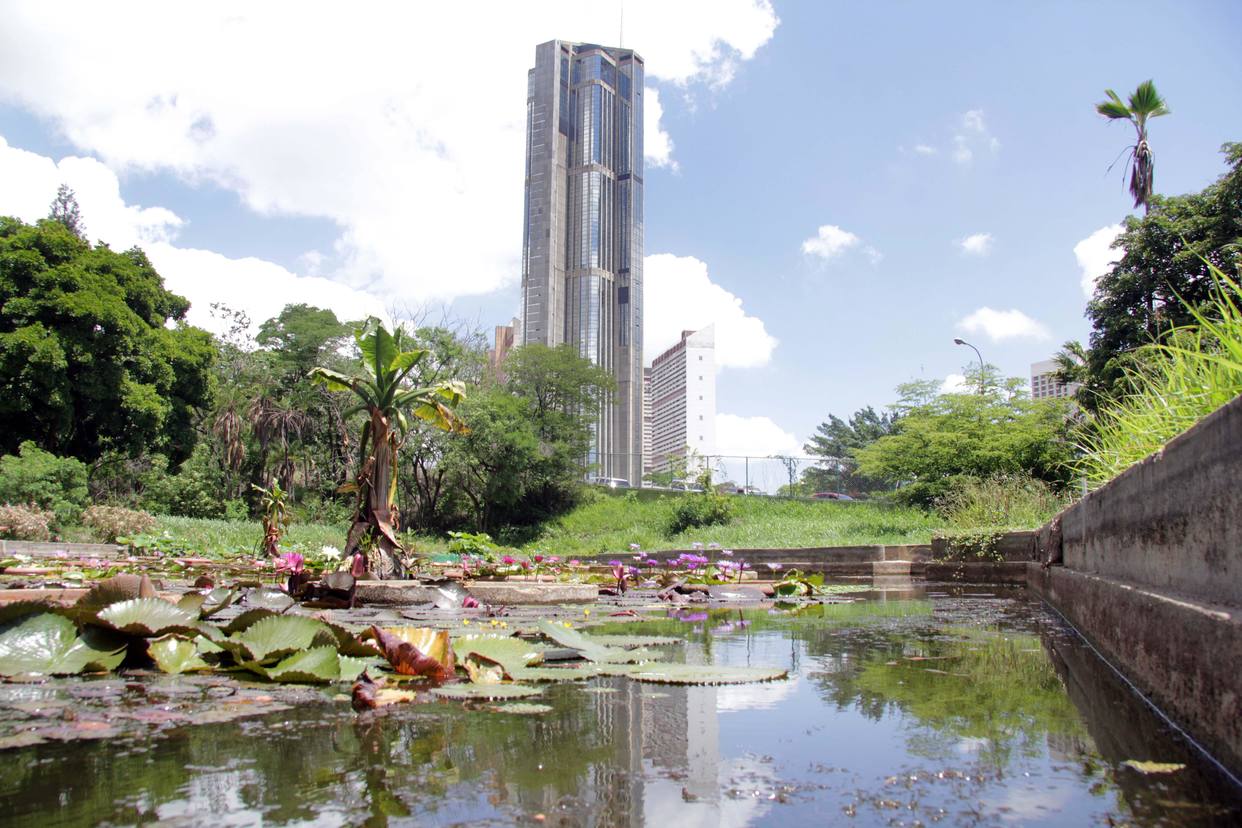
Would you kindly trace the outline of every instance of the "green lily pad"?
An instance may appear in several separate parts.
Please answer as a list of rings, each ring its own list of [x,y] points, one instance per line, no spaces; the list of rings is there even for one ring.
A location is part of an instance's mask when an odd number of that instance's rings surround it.
[[[336,653],[336,639],[329,627],[318,620],[299,615],[274,615],[258,621],[240,633],[218,643],[227,649],[236,650],[231,644],[243,646],[251,661],[262,662],[283,657],[299,651],[308,650],[314,645],[329,646]]]
[[[543,658],[542,648],[520,638],[486,635],[477,635],[456,638],[452,641],[457,660],[463,663],[470,655],[476,655],[502,666],[510,675],[514,672],[542,662]]]
[[[487,709],[495,712],[522,715],[538,715],[550,712],[554,709],[552,706],[540,703],[520,702],[515,702],[511,703],[494,705]]]
[[[21,618],[31,615],[44,613],[63,614],[61,606],[44,601],[28,601],[18,601],[0,606],[0,627]]]
[[[269,609],[257,608],[244,611],[230,621],[224,628],[224,632],[231,635],[235,633],[244,631],[257,622],[266,618],[275,616],[279,614]]]
[[[354,633],[345,627],[331,622],[323,622],[331,631],[336,638],[338,650],[342,655],[366,659],[372,657],[382,657],[383,653],[378,648],[368,641],[363,641]]]
[[[664,646],[684,643],[684,639],[664,636],[644,635],[616,635],[606,634],[594,635],[586,634],[587,640],[605,646],[629,649],[653,646]]]
[[[460,664],[464,667],[472,683],[479,684],[498,684],[503,682],[506,676],[506,672],[503,666],[476,653],[470,653]]]
[[[252,588],[245,592],[244,601],[247,606],[258,609],[266,609],[279,613],[283,613],[293,606],[295,602],[288,594],[278,589],[262,588]]]
[[[120,664],[125,654],[125,642],[109,641],[107,636],[95,634],[89,637],[79,637],[74,622],[53,612],[26,616],[17,622],[6,626],[0,636],[0,675],[10,676],[24,673],[62,675],[79,673],[87,669],[111,670]]]
[[[313,648],[294,653],[272,667],[260,668],[262,674],[273,681],[297,683],[324,683],[336,681],[340,678],[340,662],[335,646],[327,645]]]
[[[155,636],[169,632],[180,632],[188,634],[197,634],[198,616],[159,598],[136,598],[113,604],[97,614],[98,620],[109,627],[134,635],[145,636]]]
[[[83,620],[93,620],[100,611],[121,602],[142,597],[142,576],[129,574],[120,574],[96,583],[72,606],[75,616]]]
[[[197,615],[205,601],[206,597],[203,593],[191,591],[181,596],[176,605],[180,608]]]
[[[345,682],[354,682],[365,671],[370,668],[379,667],[386,663],[382,657],[355,657],[339,654],[339,680]]]
[[[787,671],[781,668],[717,666],[711,665],[668,664],[647,665],[640,669],[627,673],[631,679],[642,682],[691,685],[714,685],[737,684],[769,681],[786,677]]]
[[[199,610],[200,617],[209,618],[232,604],[238,597],[238,590],[219,587],[211,590],[204,596],[204,600]]]
[[[148,652],[162,672],[171,674],[212,669],[210,665],[202,659],[194,641],[176,636],[167,636],[148,642]]]
[[[548,682],[583,681],[601,674],[598,669],[598,665],[592,665],[573,667],[527,667],[514,670],[509,676],[515,681]]]
[[[591,638],[574,629],[567,627],[562,623],[541,619],[538,624],[541,633],[558,644],[578,651],[585,658],[596,663],[629,663],[660,658],[660,656],[644,650],[630,650],[602,645],[591,640]]]
[[[431,693],[439,697],[454,700],[489,700],[510,699],[536,696],[543,692],[539,688],[515,684],[453,684],[431,689]]]

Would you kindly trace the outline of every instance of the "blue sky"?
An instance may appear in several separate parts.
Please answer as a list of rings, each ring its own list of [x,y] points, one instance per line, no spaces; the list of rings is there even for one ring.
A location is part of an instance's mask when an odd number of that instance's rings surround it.
[[[720,449],[759,454],[795,450],[826,416],[890,402],[897,382],[957,374],[974,353],[951,343],[962,335],[1010,375],[1021,375],[1066,339],[1086,337],[1084,271],[1099,272],[1114,228],[1130,210],[1121,167],[1104,172],[1133,135],[1128,125],[1105,123],[1092,109],[1108,86],[1125,93],[1152,77],[1174,113],[1151,124],[1158,192],[1199,190],[1223,171],[1218,145],[1242,138],[1242,5],[1235,2],[843,3],[734,0],[664,5],[627,2],[624,43],[645,55],[661,117],[649,113],[646,224],[649,340],[667,346],[678,328],[716,322],[722,368],[717,379]],[[315,4],[180,9],[137,5],[130,20],[85,4],[72,13],[17,1],[0,38],[0,214],[42,215],[61,179],[78,189],[91,233],[117,246],[146,245],[169,284],[202,306],[218,298],[263,316],[287,301],[315,301],[347,314],[447,303],[455,313],[489,327],[515,314],[521,233],[521,126],[525,72],[541,39],[615,40],[618,4],[550,3],[510,19],[509,4],[459,4],[427,11],[395,5],[373,20]],[[496,25],[477,31],[481,13]]]

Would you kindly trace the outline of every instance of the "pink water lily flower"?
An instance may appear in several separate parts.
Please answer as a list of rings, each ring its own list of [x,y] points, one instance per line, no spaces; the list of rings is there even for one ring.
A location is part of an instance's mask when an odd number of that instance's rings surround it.
[[[287,572],[291,574],[298,574],[304,571],[304,556],[296,552],[288,552],[276,558],[275,567],[275,571],[280,572]]]

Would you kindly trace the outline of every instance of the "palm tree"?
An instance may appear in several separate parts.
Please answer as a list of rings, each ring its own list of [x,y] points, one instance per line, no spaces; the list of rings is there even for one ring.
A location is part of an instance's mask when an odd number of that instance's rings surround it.
[[[1152,79],[1140,84],[1130,97],[1128,107],[1112,89],[1106,89],[1106,95],[1110,99],[1096,104],[1096,111],[1110,120],[1128,119],[1134,126],[1137,134],[1136,143],[1129,147],[1131,163],[1130,192],[1135,199],[1134,206],[1142,205],[1149,210],[1149,201],[1152,194],[1154,165],[1147,134],[1147,119],[1167,115],[1170,111],[1154,86]]]
[[[409,428],[407,413],[445,430],[464,430],[452,409],[464,396],[461,381],[443,381],[427,387],[413,388],[406,386],[408,376],[430,352],[422,349],[404,350],[406,333],[399,327],[392,334],[373,316],[354,332],[362,357],[362,374],[352,376],[319,366],[311,370],[309,378],[332,391],[352,391],[360,402],[348,415],[359,410],[369,415],[361,434],[356,481],[341,488],[357,494],[357,505],[346,543],[345,554],[368,553],[367,567],[382,577],[399,576],[405,572],[401,556],[404,550],[396,535],[400,524],[395,504],[397,485],[396,466],[399,448]]]
[[[1055,373],[1057,382],[1066,386],[1073,384],[1084,384],[1087,378],[1087,370],[1088,354],[1083,345],[1077,340],[1069,340],[1064,343],[1061,349],[1053,358],[1057,366]]]

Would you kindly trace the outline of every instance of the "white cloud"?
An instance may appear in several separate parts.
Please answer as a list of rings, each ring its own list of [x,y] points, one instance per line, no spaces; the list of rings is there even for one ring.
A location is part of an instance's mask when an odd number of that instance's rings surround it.
[[[913,149],[915,153],[929,156],[938,154],[938,150],[934,147],[924,144],[916,144]]]
[[[779,341],[767,332],[762,319],[746,314],[740,298],[711,281],[706,263],[694,257],[668,254],[654,254],[644,258],[644,361],[648,362],[678,341],[682,330],[697,330],[710,324],[715,324],[716,364],[720,367],[752,367],[766,365]]]
[[[557,35],[608,44],[617,37],[616,6],[559,0],[532,7],[511,3],[396,4],[343,14],[339,4],[299,2],[248,4],[170,4],[149,0],[122,16],[97,3],[19,1],[7,4],[0,34],[0,98],[50,122],[64,138],[121,174],[133,170],[171,173],[190,183],[209,182],[233,190],[256,213],[329,218],[342,228],[332,261],[322,264],[334,278],[404,301],[418,302],[493,291],[518,279],[524,139],[526,71],[534,61],[534,45]],[[723,84],[771,38],[779,21],[768,0],[701,0],[676,4],[633,0],[625,8],[625,43],[644,55],[649,81],[683,87]],[[672,166],[672,141],[662,142],[656,117],[651,164]]]
[[[968,333],[983,333],[995,342],[1011,339],[1022,339],[1045,340],[1050,339],[1050,334],[1044,326],[1017,309],[999,311],[988,307],[982,307],[970,314],[958,323],[959,328]]]
[[[0,136],[0,202],[0,213],[31,222],[46,216],[52,197],[62,182],[74,189],[90,239],[106,241],[115,251],[141,245],[170,290],[191,300],[190,322],[221,334],[227,325],[209,313],[212,302],[222,302],[234,309],[247,311],[255,325],[278,314],[287,303],[300,302],[333,309],[342,320],[358,319],[370,315],[387,316],[382,303],[375,297],[332,280],[316,277],[301,277],[276,264],[253,258],[232,259],[210,251],[176,247],[172,242],[183,221],[172,212],[160,207],[145,208],[123,202],[116,174],[92,158],[67,157],[59,162],[11,146]]]
[[[802,244],[801,249],[804,254],[812,255],[828,260],[859,244],[861,240],[858,236],[835,225],[823,225],[818,228],[816,236],[806,239]]]
[[[748,417],[722,413],[716,413],[716,432],[717,452],[722,455],[735,456],[767,457],[775,455],[788,455],[799,456],[803,455],[802,446],[793,433],[786,431],[765,415]]]
[[[953,145],[952,156],[954,161],[962,165],[969,164],[973,159],[976,152],[985,149],[994,154],[1000,149],[1000,142],[990,131],[986,125],[983,109],[969,110],[961,118],[957,132],[953,135]]]
[[[957,241],[957,243],[966,254],[982,257],[987,255],[990,252],[993,241],[992,235],[988,233],[975,233]]]
[[[1111,248],[1112,244],[1124,229],[1119,223],[1100,228],[1074,246],[1073,253],[1082,272],[1080,284],[1085,296],[1089,298],[1093,296],[1096,283],[1124,254],[1124,250]]]
[[[969,390],[966,385],[965,375],[953,373],[946,376],[939,389],[939,393],[943,394],[954,393],[963,393]]]
[[[667,167],[675,171],[678,169],[678,164],[672,156],[674,146],[671,137],[662,127],[663,108],[660,102],[658,89],[647,87],[644,93],[646,97],[644,104],[644,153],[646,164],[655,167]]]

